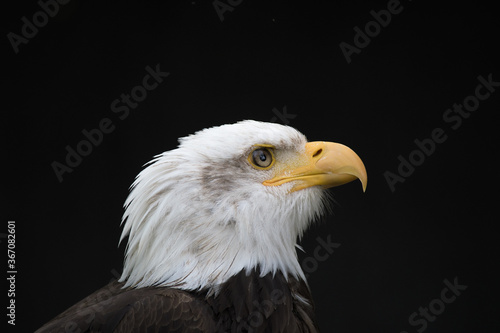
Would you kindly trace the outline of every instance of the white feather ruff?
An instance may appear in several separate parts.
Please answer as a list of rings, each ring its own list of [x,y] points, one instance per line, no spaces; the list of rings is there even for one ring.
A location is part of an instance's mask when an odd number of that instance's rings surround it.
[[[270,144],[275,146],[275,157],[282,160],[291,159],[303,152],[307,138],[293,128],[276,124],[251,121],[243,121],[235,124],[210,128],[181,139],[178,148],[156,156],[137,177],[125,205],[121,241],[128,236],[124,269],[120,281],[125,282],[125,287],[170,286],[191,290],[208,288],[216,292],[219,285],[243,269],[249,270],[259,265],[262,275],[278,271],[305,279],[296,255],[296,243],[310,223],[323,212],[327,200],[323,190],[315,187],[289,193],[292,184],[288,183],[278,186],[264,186],[261,182],[272,177],[273,170],[259,170],[252,167],[246,158],[256,144]]]

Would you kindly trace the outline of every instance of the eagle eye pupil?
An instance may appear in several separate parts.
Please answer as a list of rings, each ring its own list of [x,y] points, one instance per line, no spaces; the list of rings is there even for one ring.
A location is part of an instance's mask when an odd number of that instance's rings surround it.
[[[259,148],[254,150],[251,156],[252,156],[252,161],[254,165],[261,168],[265,168],[269,167],[272,163],[273,161],[273,157],[271,153],[268,149],[264,148]]]

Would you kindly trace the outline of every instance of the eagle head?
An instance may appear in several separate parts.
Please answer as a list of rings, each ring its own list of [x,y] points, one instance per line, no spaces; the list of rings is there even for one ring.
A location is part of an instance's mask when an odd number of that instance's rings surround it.
[[[312,221],[323,213],[328,206],[328,196],[325,188],[341,185],[356,179],[360,179],[364,191],[367,181],[366,170],[360,158],[349,148],[340,144],[328,142],[308,142],[303,134],[291,127],[276,124],[246,120],[232,124],[205,129],[180,139],[178,148],[157,155],[137,177],[131,188],[131,192],[125,203],[125,211],[122,222],[124,226],[120,241],[128,236],[124,268],[120,281],[125,283],[125,287],[168,286],[189,290],[209,289],[216,292],[218,286],[240,271],[259,268],[262,275],[279,271],[285,275],[305,279],[297,258],[296,243]]]

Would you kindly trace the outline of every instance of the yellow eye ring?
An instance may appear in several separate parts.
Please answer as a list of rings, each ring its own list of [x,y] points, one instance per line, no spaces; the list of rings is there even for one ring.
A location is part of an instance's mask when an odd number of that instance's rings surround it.
[[[248,159],[249,163],[255,168],[262,170],[266,170],[271,168],[274,165],[275,161],[274,155],[271,149],[267,146],[258,146],[249,154]]]

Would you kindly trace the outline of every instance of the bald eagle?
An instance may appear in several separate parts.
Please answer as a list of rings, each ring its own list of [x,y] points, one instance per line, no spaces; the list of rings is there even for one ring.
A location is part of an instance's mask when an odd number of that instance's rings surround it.
[[[349,147],[333,142],[308,142],[305,136],[294,128],[277,124],[248,120],[206,129],[180,139],[178,148],[157,155],[137,177],[131,188],[131,192],[124,205],[123,230],[120,241],[127,239],[123,272],[121,277],[77,303],[40,328],[40,332],[317,332],[310,291],[296,254],[297,243],[311,222],[324,212],[329,202],[325,189],[359,179],[365,191],[367,180],[366,170],[360,158]]]

